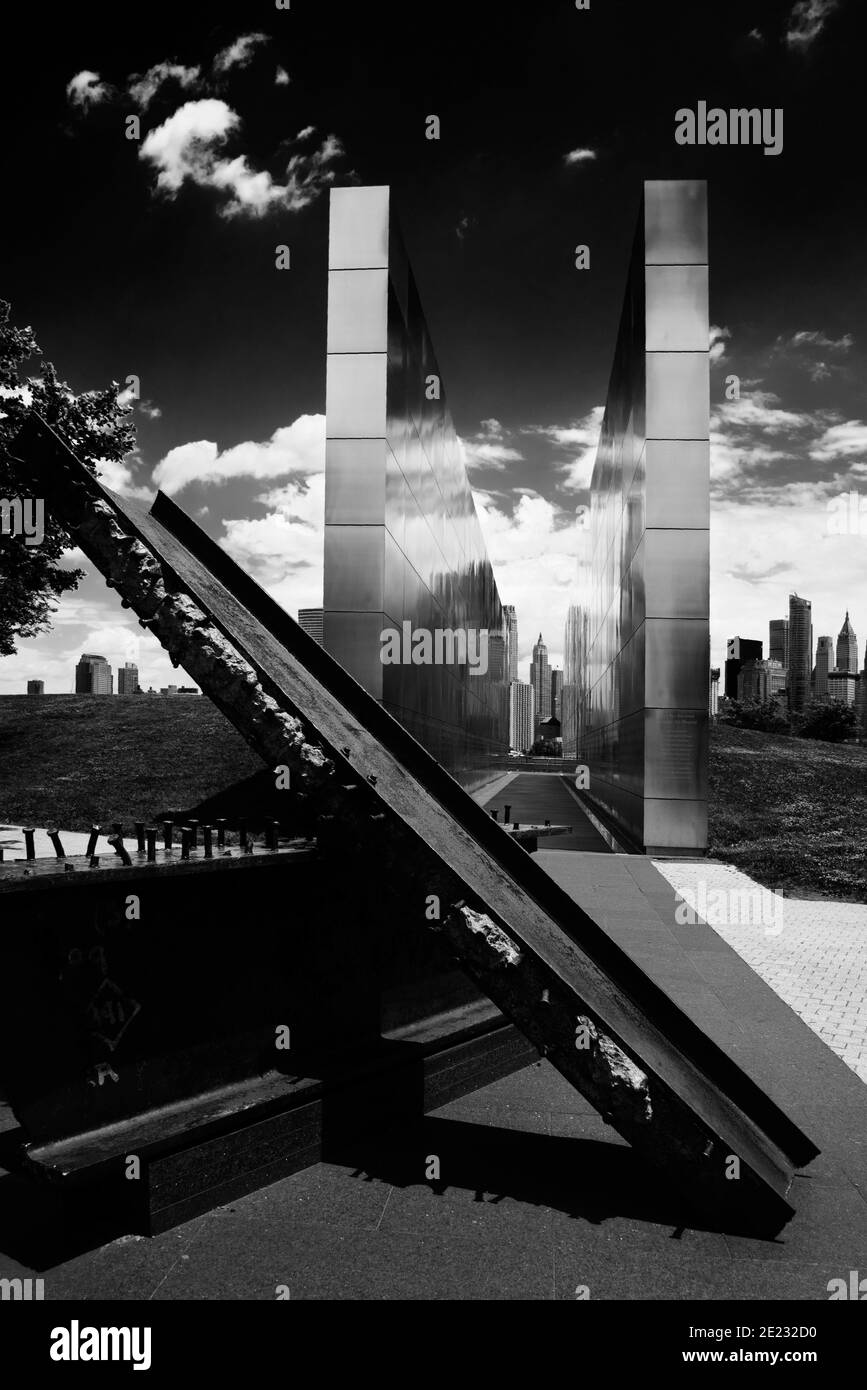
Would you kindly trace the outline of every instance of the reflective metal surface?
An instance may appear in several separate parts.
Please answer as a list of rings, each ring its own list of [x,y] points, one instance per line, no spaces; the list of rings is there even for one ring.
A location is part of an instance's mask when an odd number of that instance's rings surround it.
[[[496,660],[485,674],[471,674],[468,665],[382,665],[380,634],[384,627],[441,630],[458,628],[505,636],[504,616],[415,282],[385,187],[332,190],[328,328],[325,582],[325,647],[454,774],[470,786],[496,756],[508,750],[508,674]]]
[[[589,794],[622,828],[637,846],[649,852],[697,853],[706,847],[709,602],[709,398],[706,189],[704,182],[645,182],[643,206],[633,250],[591,490],[591,525],[579,567],[579,592],[567,624],[563,719],[564,754],[590,766]]]

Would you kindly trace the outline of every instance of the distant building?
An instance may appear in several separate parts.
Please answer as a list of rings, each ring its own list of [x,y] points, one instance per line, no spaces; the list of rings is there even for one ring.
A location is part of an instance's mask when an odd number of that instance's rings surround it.
[[[563,684],[563,671],[557,668],[551,669],[551,715],[559,721],[561,718],[561,700]]]
[[[128,662],[122,668],[118,667],[118,695],[131,695],[140,693],[139,670],[136,664]]]
[[[858,645],[856,635],[852,627],[847,610],[843,627],[838,636],[836,650],[836,670],[852,673],[858,673]]]
[[[324,611],[321,607],[312,609],[303,609],[298,612],[298,625],[322,647],[324,644]]]
[[[551,670],[548,662],[547,649],[540,633],[538,641],[533,648],[530,675],[530,682],[533,688],[535,697],[535,716],[537,724],[551,715]]]
[[[538,724],[537,744],[541,743],[541,755],[546,756],[562,756],[561,722],[555,717],[551,716]]]
[[[180,687],[172,685],[160,689],[160,695],[165,697],[188,696],[197,696],[201,693],[197,687]]]
[[[828,635],[822,635],[817,639],[814,685],[814,697],[818,700],[823,701],[829,699],[828,682],[828,675],[830,670],[834,668],[833,638]]]
[[[506,635],[506,650],[507,678],[510,683],[518,680],[518,626],[515,606],[505,605],[503,610]]]
[[[44,694],[44,681],[40,680],[29,680],[27,683],[27,694],[33,696],[40,696]]]
[[[532,685],[511,680],[509,687],[509,739],[511,748],[523,752],[531,749],[534,741],[535,707],[535,693]]]
[[[856,707],[860,678],[858,673],[835,669],[828,673],[828,694],[830,699],[842,701],[850,707]]]
[[[100,694],[111,695],[113,691],[113,679],[111,667],[103,655],[83,654],[80,658],[75,670],[75,694]]]
[[[769,629],[769,659],[778,660],[786,670],[788,670],[789,658],[789,624],[788,619],[770,620]]]
[[[717,718],[719,710],[719,694],[720,668],[711,668],[710,675],[709,712],[711,718]]]
[[[780,662],[771,659],[746,661],[742,666],[738,676],[737,699],[741,701],[766,703],[779,698],[786,688],[786,673]]]
[[[497,684],[501,684],[507,680],[506,661],[506,638],[500,634],[489,634],[488,643],[488,676],[491,681]]]
[[[727,640],[725,671],[725,695],[731,699],[738,699],[738,678],[742,665],[749,661],[762,661],[763,645],[759,640],[735,637]]]
[[[790,710],[794,712],[803,710],[809,698],[811,683],[813,642],[811,612],[811,602],[792,593],[789,602],[789,661],[788,684]]]

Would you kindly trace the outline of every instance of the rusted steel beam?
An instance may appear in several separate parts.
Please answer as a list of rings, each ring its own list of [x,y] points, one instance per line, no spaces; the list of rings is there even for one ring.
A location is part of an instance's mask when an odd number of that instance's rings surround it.
[[[266,762],[291,767],[293,787],[307,802],[330,873],[376,874],[397,885],[404,918],[441,929],[464,969],[623,1135],[707,1210],[762,1213],[777,1228],[792,1212],[785,1199],[794,1170],[816,1156],[816,1147],[765,1093],[653,984],[638,966],[439,767],[412,738],[173,504],[160,497],[151,515],[102,489],[54,432],[31,415],[14,448],[35,475],[35,484],[94,564]],[[439,899],[439,921],[426,919],[424,906]],[[730,1158],[738,1158],[740,1179],[730,1181]]]

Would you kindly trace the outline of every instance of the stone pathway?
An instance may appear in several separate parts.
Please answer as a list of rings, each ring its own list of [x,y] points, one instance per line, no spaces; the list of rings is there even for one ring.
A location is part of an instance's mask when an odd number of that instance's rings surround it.
[[[867,1083],[867,905],[784,898],[780,931],[738,922],[737,895],[746,891],[762,891],[752,879],[729,865],[706,861],[653,861],[659,872],[685,901],[696,907],[702,890],[706,899],[720,905],[719,891],[730,895],[731,909],[722,921],[716,912],[708,923],[861,1079]]]

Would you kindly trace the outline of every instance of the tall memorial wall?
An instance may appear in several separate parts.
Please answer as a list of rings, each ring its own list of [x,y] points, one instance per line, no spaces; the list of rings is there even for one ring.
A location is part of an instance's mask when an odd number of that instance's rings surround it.
[[[508,680],[503,661],[504,616],[429,333],[387,186],[339,188],[331,192],[329,254],[324,630],[324,647],[463,784],[471,788],[508,749]],[[406,637],[418,632],[470,634],[470,660],[459,661],[460,648],[446,640],[430,654],[454,659],[411,660]],[[401,661],[384,663],[384,631],[401,635]],[[481,649],[472,642],[487,633],[487,672],[482,673]],[[415,641],[416,657],[424,658],[424,648]]]
[[[567,633],[567,678],[577,713],[568,732],[572,750],[589,769],[589,797],[620,827],[633,847],[649,854],[701,854],[707,846],[709,615],[709,355],[707,205],[705,181],[647,181],[644,190],[592,483],[589,592],[583,604],[571,613]]]

